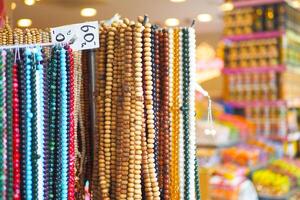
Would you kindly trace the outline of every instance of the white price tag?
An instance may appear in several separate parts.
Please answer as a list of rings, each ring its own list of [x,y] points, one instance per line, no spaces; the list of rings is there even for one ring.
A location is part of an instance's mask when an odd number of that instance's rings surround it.
[[[51,28],[51,41],[54,43],[67,43],[71,41],[72,39],[75,42],[71,44],[72,49],[78,51],[76,50],[81,50],[97,48],[99,47],[99,26],[98,21],[94,21],[92,22],[88,22],[77,24],[68,25],[59,27]]]

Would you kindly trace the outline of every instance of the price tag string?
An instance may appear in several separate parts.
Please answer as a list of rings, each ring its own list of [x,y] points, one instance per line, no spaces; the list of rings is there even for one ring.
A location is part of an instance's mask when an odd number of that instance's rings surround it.
[[[208,92],[202,88],[200,84],[196,83],[195,82],[196,86],[196,91],[200,92],[202,95],[208,98],[208,107],[207,122],[209,127],[206,130],[205,128],[205,133],[206,135],[210,135],[214,136],[216,134],[216,130],[214,129],[212,113],[212,101],[210,96]]]

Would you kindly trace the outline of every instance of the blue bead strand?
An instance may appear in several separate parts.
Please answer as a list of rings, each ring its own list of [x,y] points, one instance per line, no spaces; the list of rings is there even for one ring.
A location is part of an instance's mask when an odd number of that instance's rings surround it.
[[[44,195],[44,172],[43,174],[44,166],[44,101],[44,89],[43,91],[44,84],[43,80],[44,72],[42,63],[43,59],[41,49],[39,46],[35,51],[35,58],[37,62],[36,65],[36,78],[37,108],[37,140],[38,146],[37,144],[38,163],[38,193],[37,195],[38,199],[43,199]]]
[[[62,160],[61,167],[61,195],[62,193],[61,198],[63,200],[67,200],[68,194],[68,140],[67,133],[68,122],[67,117],[68,119],[67,98],[67,81],[66,60],[66,51],[63,47],[60,52],[60,78],[61,83],[60,88],[61,98],[60,107],[61,105],[60,116],[60,122],[61,128],[60,130],[62,154],[61,155],[61,162]]]
[[[31,74],[32,62],[31,58],[32,54],[31,50],[28,47],[25,51],[25,57],[26,64],[25,62],[26,72],[26,119],[27,117],[26,124],[26,199],[29,200],[33,199],[32,190],[32,168],[31,151],[32,153],[31,147],[32,139],[31,141],[32,123],[31,118],[33,117],[32,110],[31,112],[32,107],[31,80]]]

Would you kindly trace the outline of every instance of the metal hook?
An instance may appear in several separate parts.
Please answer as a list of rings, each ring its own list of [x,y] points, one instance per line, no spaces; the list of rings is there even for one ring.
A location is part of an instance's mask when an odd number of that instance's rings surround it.
[[[18,56],[18,60],[21,60],[20,49],[21,48],[17,48]]]
[[[191,28],[193,28],[196,22],[195,19],[193,19],[191,24]]]
[[[15,50],[14,63],[16,63],[17,59],[18,49],[17,47]]]
[[[143,23],[142,23],[144,27],[145,25],[148,21],[148,16],[146,15],[144,15]]]

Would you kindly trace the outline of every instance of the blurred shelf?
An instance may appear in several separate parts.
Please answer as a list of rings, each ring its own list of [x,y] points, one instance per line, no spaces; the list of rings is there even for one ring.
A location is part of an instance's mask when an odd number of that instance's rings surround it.
[[[245,101],[241,102],[235,101],[228,101],[225,103],[231,106],[236,108],[253,107],[259,107],[268,106],[277,107],[286,105],[286,102],[283,100],[267,101],[263,101],[264,100],[260,101]]]
[[[249,169],[249,175],[251,176],[253,172],[254,172],[261,169],[266,168],[270,162],[270,160],[268,161],[266,161],[258,164],[254,166],[250,166]]]
[[[281,3],[285,2],[285,0],[247,0],[245,1],[233,2],[234,7],[237,8],[246,7],[255,6],[264,5],[268,4]]]
[[[271,66],[255,67],[246,67],[228,68],[224,68],[223,71],[224,74],[232,74],[249,73],[258,73],[275,72],[282,72],[286,70],[286,67],[283,65],[279,65],[275,66]]]
[[[286,142],[292,142],[300,140],[300,132],[294,132],[292,133],[288,133],[287,135],[283,136],[269,136],[268,138],[275,141]]]
[[[298,97],[296,98],[295,98],[287,100],[287,104],[288,108],[300,108],[300,98]]]
[[[237,35],[227,36],[224,37],[223,40],[236,41],[252,40],[263,39],[270,38],[274,38],[279,37],[285,34],[285,31],[266,31],[264,32],[260,32],[248,34]]]
[[[213,79],[218,77],[221,76],[221,70],[219,69],[213,69],[209,70],[205,70],[197,72],[196,73],[196,79],[198,83],[202,83]]]
[[[300,191],[300,189],[298,188],[292,190],[291,191],[284,195],[278,196],[272,196],[264,194],[258,194],[259,196],[259,200],[288,200],[294,195],[298,192]]]
[[[288,72],[298,74],[296,75],[300,75],[300,67],[296,66],[298,67],[292,66],[288,66],[287,69]]]
[[[200,148],[225,148],[234,146],[238,144],[239,144],[240,141],[238,140],[233,140],[231,141],[230,141],[226,143],[215,144],[213,143],[203,143],[197,144],[197,147]]]

